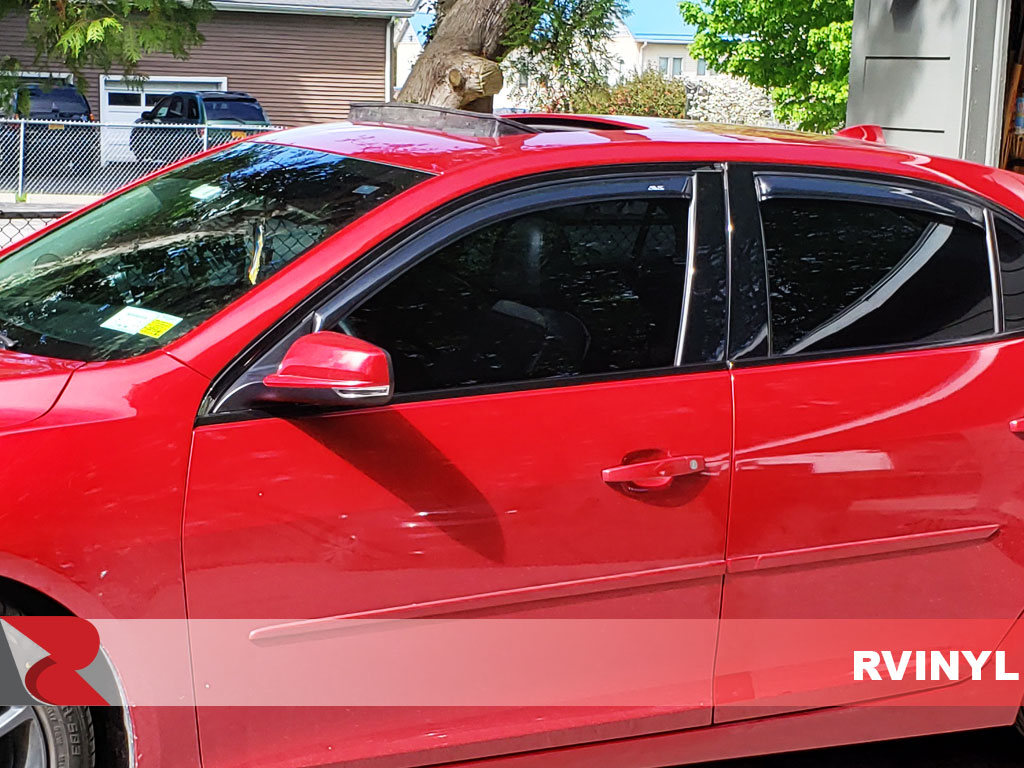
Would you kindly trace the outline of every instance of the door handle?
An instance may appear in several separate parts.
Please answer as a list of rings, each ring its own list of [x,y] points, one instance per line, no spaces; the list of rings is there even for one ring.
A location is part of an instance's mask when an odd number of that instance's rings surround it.
[[[703,473],[706,469],[705,458],[696,456],[671,456],[653,460],[621,465],[603,470],[601,475],[604,482],[611,484],[625,483],[647,490],[667,487],[675,477]]]
[[[1024,418],[1020,418],[1009,421],[1009,428],[1012,433],[1020,435],[1024,435]]]

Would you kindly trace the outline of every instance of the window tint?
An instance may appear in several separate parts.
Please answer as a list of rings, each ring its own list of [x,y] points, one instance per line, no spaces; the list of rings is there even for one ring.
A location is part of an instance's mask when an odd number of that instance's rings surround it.
[[[667,367],[673,365],[680,321],[686,261],[687,201],[663,198],[579,204],[523,216],[483,228],[433,254],[374,295],[342,323],[342,329],[389,350],[394,366],[398,393]]]
[[[997,219],[996,231],[998,239],[1006,331],[1024,331],[1024,232],[1016,226],[1008,223],[1001,219]]]
[[[786,354],[955,340],[993,333],[994,318],[987,249],[984,228],[951,218],[882,205],[832,200],[769,199],[761,204],[768,266],[773,354]]]

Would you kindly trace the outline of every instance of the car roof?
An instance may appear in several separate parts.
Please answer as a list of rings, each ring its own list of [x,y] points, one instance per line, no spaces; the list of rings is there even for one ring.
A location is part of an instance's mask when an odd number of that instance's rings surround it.
[[[256,98],[244,92],[232,91],[208,91],[193,91],[184,93],[193,93],[206,98],[218,98],[230,100],[237,100],[256,101]]]
[[[37,83],[30,83],[18,86],[19,90],[23,89],[33,93],[48,94],[58,94],[65,95],[73,94],[83,98],[85,97],[80,93],[76,87],[69,85],[57,85],[47,88]]]
[[[1024,177],[963,161],[933,157],[879,143],[841,136],[828,136],[789,130],[643,117],[539,114],[499,116],[498,122],[521,122],[542,130],[487,137],[466,135],[423,127],[368,122],[321,124],[266,134],[251,140],[329,152],[446,176],[463,172],[492,181],[536,172],[601,165],[677,163],[769,163],[775,165],[816,166],[911,176],[973,191],[989,186],[985,193],[992,197],[994,187],[1012,188],[1012,206],[1019,211],[1024,200]]]

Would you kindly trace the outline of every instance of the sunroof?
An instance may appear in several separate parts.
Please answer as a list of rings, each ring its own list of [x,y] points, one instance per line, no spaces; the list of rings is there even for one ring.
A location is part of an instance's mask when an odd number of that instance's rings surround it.
[[[423,105],[390,102],[392,103],[357,103],[351,105],[349,119],[354,123],[404,126],[432,130],[448,134],[484,138],[494,138],[543,132],[633,130],[644,127],[628,120],[610,117],[547,114],[506,116]]]
[[[506,136],[538,133],[537,129],[497,115],[465,111],[432,106],[391,102],[393,103],[355,103],[350,106],[349,120],[353,123],[395,125],[428,129],[452,135],[470,136],[480,138],[497,138]]]

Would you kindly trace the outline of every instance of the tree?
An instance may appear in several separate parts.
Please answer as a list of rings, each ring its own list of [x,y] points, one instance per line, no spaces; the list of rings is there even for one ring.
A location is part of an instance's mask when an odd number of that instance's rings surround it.
[[[512,51],[517,51],[512,68],[533,77],[543,90],[545,107],[564,107],[567,94],[579,89],[581,82],[607,78],[605,43],[614,28],[616,14],[626,13],[625,0],[437,0],[435,7],[436,18],[427,44],[398,97],[400,101],[490,112],[492,97],[501,90],[504,82],[501,64]]]
[[[208,19],[214,8],[209,0],[44,0],[0,0],[0,23],[10,23],[9,17],[25,18],[27,39],[36,50],[34,62],[22,62],[12,57],[0,57],[0,96],[6,104],[16,83],[18,71],[30,63],[36,67],[43,63],[58,64],[68,72],[80,77],[84,69],[94,67],[107,72],[115,69],[128,76],[137,74],[139,61],[144,54],[158,52],[168,53],[178,58],[186,58],[190,49],[204,42],[198,25]],[[86,78],[76,77],[77,82],[84,86]]]
[[[534,107],[548,111],[579,111],[580,105],[574,103],[574,96],[591,90],[606,89],[613,64],[606,44],[615,31],[616,19],[629,13],[628,4],[623,0],[544,0],[514,9],[511,36],[517,43],[513,54],[507,58],[506,70],[517,76],[517,80],[525,85],[515,87],[516,94],[528,99]]]
[[[853,9],[853,0],[683,0],[681,11],[686,22],[699,28],[691,52],[705,59],[717,70],[746,78],[754,85],[770,89],[779,119],[797,124],[805,130],[828,131],[844,125],[848,91]]]

